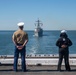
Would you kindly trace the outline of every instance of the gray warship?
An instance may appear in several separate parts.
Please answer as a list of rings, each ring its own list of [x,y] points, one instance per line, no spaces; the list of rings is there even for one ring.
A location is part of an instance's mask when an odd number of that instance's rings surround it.
[[[38,19],[35,24],[36,27],[34,31],[34,36],[41,37],[43,36],[43,29],[40,27],[43,25],[40,21],[39,19]]]

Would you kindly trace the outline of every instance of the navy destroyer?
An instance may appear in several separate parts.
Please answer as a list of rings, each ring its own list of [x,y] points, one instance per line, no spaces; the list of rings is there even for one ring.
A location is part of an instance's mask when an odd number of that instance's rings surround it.
[[[40,27],[43,25],[40,21],[39,19],[38,19],[35,24],[36,27],[34,31],[34,36],[41,37],[43,36],[43,29]]]

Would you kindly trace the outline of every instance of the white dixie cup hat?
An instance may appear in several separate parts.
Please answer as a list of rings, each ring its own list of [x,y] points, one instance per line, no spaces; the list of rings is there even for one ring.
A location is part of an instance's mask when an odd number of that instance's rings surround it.
[[[24,22],[20,22],[16,25],[20,26],[24,26]]]
[[[66,33],[67,31],[66,30],[62,30],[61,33]]]

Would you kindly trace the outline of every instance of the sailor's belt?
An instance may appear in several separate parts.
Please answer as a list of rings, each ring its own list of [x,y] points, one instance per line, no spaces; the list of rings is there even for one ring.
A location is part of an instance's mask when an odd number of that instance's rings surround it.
[[[17,45],[22,45],[24,44],[17,43]]]

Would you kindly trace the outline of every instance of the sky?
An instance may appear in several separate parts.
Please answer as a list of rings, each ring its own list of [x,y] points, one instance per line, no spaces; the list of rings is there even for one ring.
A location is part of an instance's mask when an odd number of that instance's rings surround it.
[[[38,19],[43,23],[43,27],[42,25],[43,30],[60,30],[64,29],[69,30],[76,30],[76,0],[0,0],[0,30],[14,30],[18,29],[17,23],[22,22],[24,22],[25,23],[24,30],[34,30],[36,28],[35,24]]]

